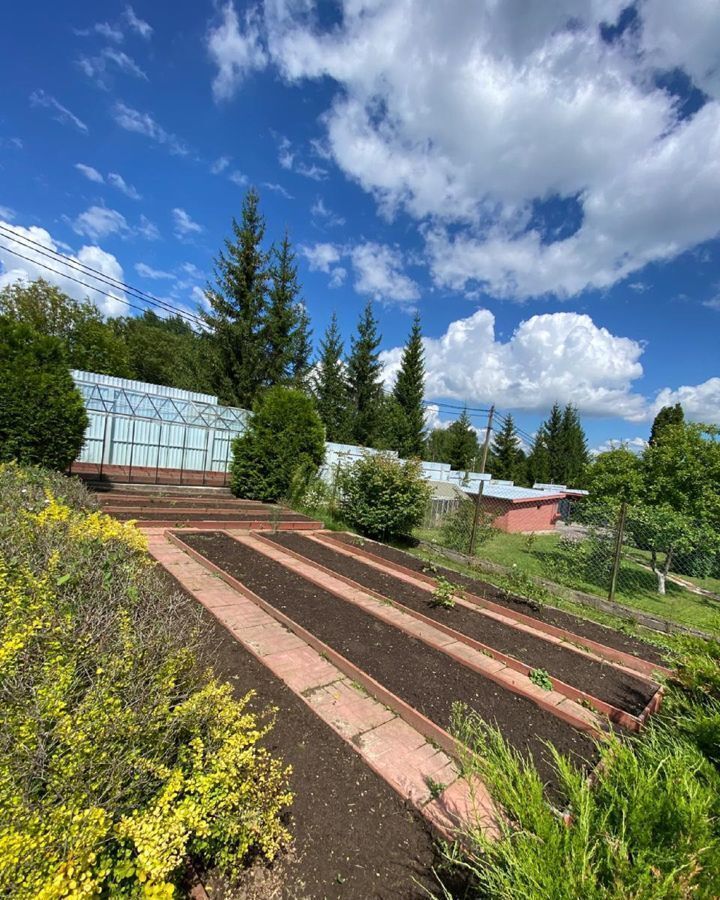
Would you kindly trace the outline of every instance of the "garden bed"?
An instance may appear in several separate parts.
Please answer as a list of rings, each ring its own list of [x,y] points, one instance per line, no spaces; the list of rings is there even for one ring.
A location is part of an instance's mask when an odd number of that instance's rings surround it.
[[[512,595],[482,580],[433,563],[433,575],[440,575],[481,598],[486,599],[519,613],[530,616],[546,623],[648,661],[662,665],[667,664],[659,649],[634,637],[552,607],[538,604]],[[423,559],[388,545],[366,540],[345,532],[332,534],[333,539],[361,548],[387,560],[404,566],[418,573],[427,574],[430,564]]]
[[[460,701],[500,728],[508,741],[519,750],[530,753],[546,781],[552,786],[556,778],[544,742],[550,741],[562,752],[576,757],[589,767],[596,758],[596,750],[592,739],[528,700],[507,690],[451,659],[446,655],[303,579],[278,563],[218,532],[182,534],[183,541],[347,659],[441,728],[448,729],[451,719],[453,702]]]
[[[505,624],[458,603],[451,609],[432,604],[432,595],[427,591],[378,570],[358,559],[353,558],[332,548],[294,534],[266,536],[274,542],[351,579],[355,582],[501,652],[513,657],[533,668],[544,669],[558,679],[635,716],[642,713],[658,689],[658,685],[564,647]]]
[[[257,866],[244,876],[238,891],[228,891],[223,880],[209,879],[213,897],[234,896],[265,898],[334,897],[422,898],[435,882],[430,869],[437,863],[434,840],[421,814],[407,807],[397,794],[363,762],[361,757],[255,657],[241,646],[209,612],[203,610],[205,644],[216,673],[231,684],[238,698],[251,690],[257,692],[250,705],[259,713],[270,706],[277,710],[274,727],[263,741],[272,754],[292,766],[290,785],[295,797],[289,812],[289,827],[294,839],[290,852],[280,856],[271,867]]]

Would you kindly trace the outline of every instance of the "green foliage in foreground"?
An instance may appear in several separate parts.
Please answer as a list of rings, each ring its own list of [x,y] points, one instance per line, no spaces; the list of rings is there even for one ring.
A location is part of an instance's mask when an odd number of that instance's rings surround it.
[[[0,462],[14,460],[28,464],[35,464],[62,471],[76,458],[82,447],[88,422],[82,398],[73,382],[62,343],[58,338],[39,335],[28,326],[0,316]]]
[[[191,859],[202,868],[214,866],[231,875],[258,853],[272,858],[287,836],[280,817],[290,800],[284,768],[260,744],[272,722],[262,721],[247,710],[247,699],[233,700],[230,686],[218,683],[202,663],[202,636],[195,606],[163,580],[142,548],[145,538],[132,526],[95,511],[91,497],[77,482],[39,470],[0,466],[0,722],[0,895],[14,898],[173,897]]]
[[[308,481],[313,477],[324,458],[325,446],[324,428],[316,410],[313,400],[299,390],[277,386],[268,390],[255,405],[247,431],[234,441],[231,469],[231,489],[236,496],[261,501],[276,501],[298,492],[297,479],[300,472]]]
[[[384,540],[400,535],[409,535],[422,519],[430,496],[430,487],[422,475],[419,460],[401,461],[386,454],[368,454],[340,472],[338,483],[340,498],[340,512],[349,525],[367,536]]]
[[[533,763],[507,745],[500,733],[467,709],[456,706],[452,730],[466,748],[462,761],[466,772],[478,776],[487,786],[498,808],[505,810],[505,817],[498,820],[499,840],[488,840],[476,824],[467,831],[465,844],[447,850],[448,863],[465,871],[471,881],[471,896],[523,900],[539,898],[606,900],[666,900],[691,897],[716,898],[720,891],[720,643],[682,637],[671,640],[676,674],[668,683],[665,703],[644,732],[635,737],[612,735],[598,745],[600,761],[591,779],[571,760],[548,748],[558,775],[562,805],[571,818],[567,822],[557,813],[558,797],[553,797],[554,807]]]
[[[499,820],[500,839],[489,841],[477,826],[466,834],[469,851],[450,850],[449,861],[467,871],[472,883],[472,896],[522,900],[549,898],[556,900],[606,900],[717,897],[720,890],[720,846],[716,822],[720,776],[696,746],[664,727],[654,728],[639,741],[623,741],[613,736],[599,748],[602,762],[593,784],[574,764],[549,747],[572,820],[568,824],[549,803],[544,786],[533,764],[508,746],[498,731],[486,725],[476,714],[457,710],[454,731],[475,755],[466,754],[465,765],[486,783],[494,799],[506,812],[506,818]]]

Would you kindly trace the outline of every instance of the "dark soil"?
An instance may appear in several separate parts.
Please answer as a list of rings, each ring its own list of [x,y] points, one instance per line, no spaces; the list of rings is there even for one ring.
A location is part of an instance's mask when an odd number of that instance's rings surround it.
[[[347,577],[362,585],[473,638],[534,668],[545,668],[551,675],[608,703],[638,716],[644,709],[658,688],[646,681],[552,643],[491,619],[480,612],[460,605],[448,609],[432,605],[432,596],[429,592],[380,571],[365,563],[297,534],[287,533],[267,536],[274,542]]]
[[[271,706],[277,709],[275,724],[263,743],[271,752],[292,766],[290,784],[295,796],[287,822],[294,839],[291,851],[280,856],[271,866],[257,866],[246,873],[241,884],[232,890],[219,879],[211,879],[212,897],[308,900],[319,898],[419,898],[427,896],[416,882],[427,888],[438,887],[430,869],[438,863],[433,837],[420,813],[406,805],[391,788],[364,763],[359,755],[268,669],[250,653],[207,611],[201,607],[206,651],[203,661],[212,664],[219,677],[232,685],[237,698],[255,690],[251,705],[259,714]]]
[[[636,638],[610,628],[549,606],[540,606],[520,597],[508,597],[505,592],[486,582],[433,563],[433,574],[441,575],[454,583],[467,588],[470,593],[568,631],[657,664],[667,664],[660,650]],[[430,564],[424,560],[393,547],[373,541],[363,539],[348,533],[333,533],[332,538],[361,548],[388,560],[396,562],[418,572],[426,572]]]
[[[543,778],[553,793],[556,777],[544,742],[550,741],[563,753],[573,755],[588,766],[597,756],[593,739],[533,703],[454,661],[441,652],[381,621],[359,608],[310,583],[278,563],[218,532],[183,534],[184,541],[346,658],[439,726],[448,729],[451,720],[453,703],[459,701],[480,714],[484,720],[497,726],[511,745],[532,756]]]

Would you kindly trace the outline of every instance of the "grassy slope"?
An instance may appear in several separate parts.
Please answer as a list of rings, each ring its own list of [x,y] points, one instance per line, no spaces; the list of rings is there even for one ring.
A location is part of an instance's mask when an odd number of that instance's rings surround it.
[[[668,582],[667,595],[657,594],[655,577],[652,572],[629,560],[624,560],[616,596],[617,602],[665,619],[720,634],[720,601],[691,593],[679,586]],[[478,559],[511,567],[515,566],[525,574],[552,580],[552,560],[558,552],[559,535],[534,535],[530,549],[527,535],[499,532],[478,548]],[[604,585],[585,580],[580,574],[561,582],[575,589],[606,597],[607,591]],[[438,540],[439,532],[434,529],[418,529],[416,537],[429,541]],[[703,582],[717,582],[716,579],[687,579],[699,584]]]

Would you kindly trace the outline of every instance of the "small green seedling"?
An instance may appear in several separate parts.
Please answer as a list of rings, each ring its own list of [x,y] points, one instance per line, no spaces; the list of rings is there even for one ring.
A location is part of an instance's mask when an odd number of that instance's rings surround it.
[[[532,683],[544,690],[549,691],[553,689],[553,684],[548,672],[542,668],[531,669],[528,677]]]
[[[455,604],[455,600],[454,596],[457,591],[457,587],[442,576],[438,576],[435,590],[432,595],[432,605],[450,609],[454,608]]]
[[[426,776],[426,783],[432,799],[438,799],[439,797],[445,789],[446,785],[433,779],[431,776]]]

